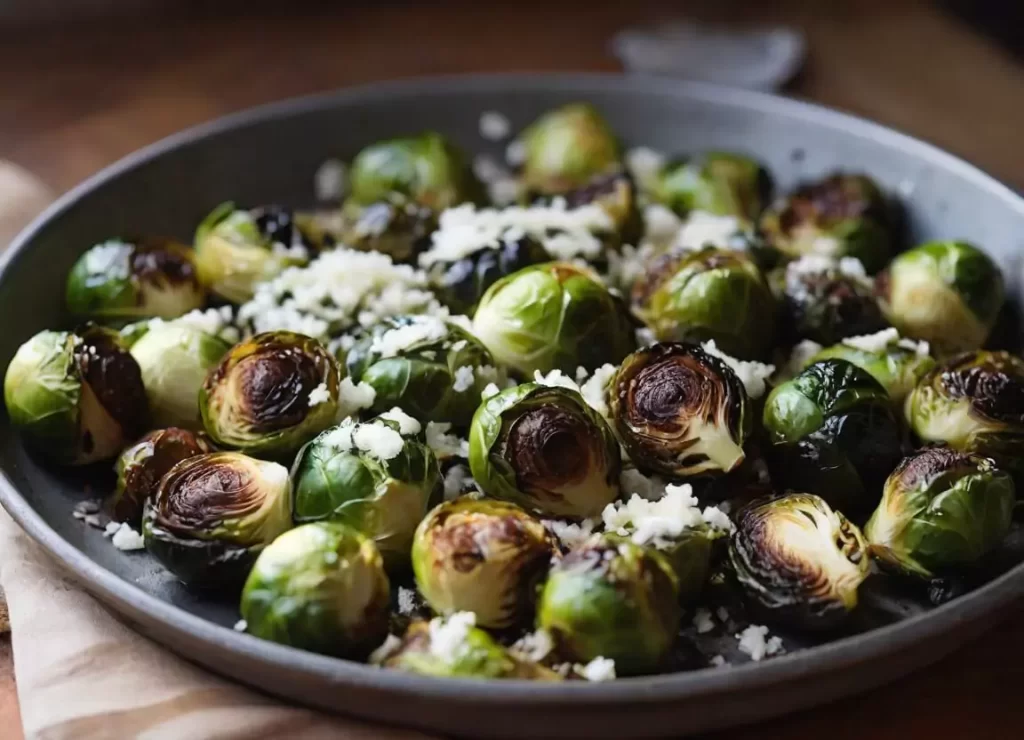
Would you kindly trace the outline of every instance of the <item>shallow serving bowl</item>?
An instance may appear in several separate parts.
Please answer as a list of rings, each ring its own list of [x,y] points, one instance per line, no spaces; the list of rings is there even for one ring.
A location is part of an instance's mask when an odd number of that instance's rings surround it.
[[[966,163],[927,144],[867,122],[802,103],[761,94],[654,79],[595,76],[501,76],[386,83],[263,107],[182,133],[119,162],[66,195],[15,241],[0,268],[0,314],[8,318],[0,339],[0,367],[5,367],[18,346],[36,331],[63,325],[63,285],[68,269],[85,247],[116,234],[155,233],[189,239],[196,223],[218,202],[311,204],[315,170],[328,157],[347,159],[369,141],[425,129],[442,131],[470,151],[501,155],[501,146],[481,140],[476,128],[481,111],[501,110],[518,129],[544,110],[571,100],[589,100],[599,107],[628,146],[644,144],[672,154],[715,147],[750,152],[767,164],[781,190],[835,168],[865,170],[904,200],[910,239],[964,238],[984,246],[1004,267],[1010,295],[1021,299],[1019,255],[1024,254],[1024,199]],[[945,655],[988,624],[1024,590],[1024,565],[945,605],[854,636],[756,664],[594,684],[582,682],[559,685],[422,678],[315,655],[234,632],[237,607],[189,594],[144,553],[122,554],[96,531],[70,516],[75,502],[99,495],[95,474],[58,474],[27,456],[5,417],[0,422],[0,500],[17,521],[81,584],[141,632],[189,659],[265,691],[331,711],[459,735],[517,737],[527,734],[591,737],[674,736],[746,722],[827,701],[886,682]]]

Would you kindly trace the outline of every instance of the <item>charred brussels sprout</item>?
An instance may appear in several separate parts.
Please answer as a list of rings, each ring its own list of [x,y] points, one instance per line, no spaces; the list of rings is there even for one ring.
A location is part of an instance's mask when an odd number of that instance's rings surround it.
[[[198,399],[199,391],[210,369],[217,365],[230,348],[228,343],[217,337],[192,327],[170,323],[151,328],[133,344],[130,351],[139,366],[154,425],[161,427],[179,426],[191,429],[202,429]]]
[[[868,575],[870,563],[865,542],[860,530],[816,495],[795,493],[770,500],[754,502],[739,513],[736,519],[736,529],[730,540],[729,555],[737,579],[749,603],[769,620],[808,629],[828,629],[842,621],[857,605],[859,587]]]
[[[194,239],[197,265],[200,279],[212,292],[233,303],[243,303],[251,298],[255,284],[275,277],[288,267],[305,265],[314,251],[321,245],[318,234],[305,224],[298,224],[292,211],[276,206],[269,206],[246,210],[237,209],[233,203],[223,203],[213,210],[197,228]]]
[[[957,451],[981,454],[1014,471],[1024,471],[1024,361],[1006,352],[980,351],[958,355],[939,364],[924,376],[907,398],[905,410],[911,429],[924,442],[945,443]]]
[[[525,268],[494,283],[483,296],[474,317],[473,332],[499,362],[525,375],[557,369],[572,373],[579,365],[591,370],[606,363],[616,363],[635,348],[634,328],[625,308],[597,279],[589,270],[567,263],[553,262]]]
[[[400,423],[383,418],[365,424],[356,424],[350,421],[319,435],[300,450],[291,471],[294,490],[293,518],[298,523],[328,519],[349,525],[375,542],[390,571],[408,568],[410,550],[415,530],[440,492],[441,477],[437,460],[428,446],[410,437],[400,437]],[[382,433],[381,427],[393,431],[387,438],[396,447],[383,456],[359,448],[362,434]]]
[[[868,372],[884,387],[892,400],[898,406],[902,406],[905,399],[920,379],[935,365],[935,361],[928,353],[928,345],[909,340],[900,339],[894,330],[889,330],[893,336],[893,340],[882,347],[869,349],[842,343],[821,350],[811,358],[810,363],[828,359],[845,360]]]
[[[261,461],[234,452],[216,452],[187,458],[173,466],[162,478],[155,494],[146,501],[143,513],[143,534],[146,548],[186,585],[209,589],[232,589],[240,587],[257,555],[279,535],[291,528],[292,489],[286,468],[273,462]]]
[[[770,196],[771,184],[767,171],[755,160],[738,154],[723,152],[709,152],[692,159],[668,164],[660,172],[652,193],[655,199],[683,216],[695,210],[722,216],[732,216],[749,223],[755,222]]]
[[[429,622],[419,621],[412,623],[398,646],[384,658],[382,666],[428,676],[491,679],[561,680],[558,674],[540,665],[519,659],[498,643],[485,631],[474,626],[475,622],[473,613],[463,612],[444,618],[435,618]]]
[[[766,454],[774,482],[790,489],[818,494],[833,506],[854,515],[866,514],[878,503],[883,482],[901,458],[902,434],[887,392],[869,373],[844,360],[824,360],[810,365],[794,378],[774,389],[765,403],[763,422],[771,445]]]
[[[318,522],[302,525],[279,536],[260,554],[247,579],[241,597],[240,610],[249,633],[261,638],[326,655],[350,658],[364,658],[387,634],[389,609],[389,584],[380,555],[370,539],[339,523]]]
[[[763,359],[772,347],[775,331],[776,309],[775,300],[760,270],[747,256],[739,252],[711,247],[698,250],[677,250],[655,259],[632,288],[633,311],[650,327],[659,340],[701,342],[713,339],[720,350],[742,359]]]
[[[591,105],[584,103],[572,103],[548,112],[531,124],[521,135],[526,155],[522,170],[522,178],[527,190],[543,194],[558,194],[583,186],[596,175],[607,173],[620,167],[620,149],[614,133],[599,112]]]
[[[890,207],[885,196],[876,184],[867,176],[850,174],[833,174],[820,181],[803,185],[767,209],[760,219],[760,228],[772,245],[793,257],[811,254],[834,258],[851,257],[858,258],[870,275],[885,267],[893,249],[894,235]]]
[[[114,331],[94,326],[87,326],[75,333],[43,331],[21,346],[7,368],[4,385],[5,404],[12,424],[20,430],[28,445],[60,465],[80,465],[113,458],[129,440],[136,438],[146,430],[148,418],[146,395],[138,365]]]
[[[527,236],[516,239],[504,239],[495,247],[484,247],[454,262],[440,261],[432,263],[427,270],[430,284],[443,302],[454,312],[471,315],[487,289],[500,279],[529,266],[550,261],[551,257],[537,239]]]
[[[319,342],[304,335],[283,331],[259,334],[233,347],[220,363],[209,372],[199,394],[199,405],[206,431],[217,444],[255,455],[279,458],[285,458],[333,423],[338,409],[338,371],[334,359]]]
[[[478,188],[461,152],[440,134],[428,132],[417,136],[379,142],[362,149],[353,161],[350,173],[350,195],[348,203],[366,206],[383,201],[407,201],[437,212],[476,198]]]
[[[578,392],[569,389],[528,383],[508,389],[486,400],[477,411],[471,428],[469,461],[473,476],[481,490],[491,496],[515,502],[531,510],[554,516],[577,518],[595,516],[618,496],[621,461],[618,443],[604,419],[585,402]]]
[[[81,318],[101,320],[127,320],[142,317],[175,318],[203,305],[205,301],[205,292],[199,281],[192,249],[168,239],[151,239],[110,240],[97,245],[85,252],[75,264],[69,274],[66,287],[66,302],[70,312]]]
[[[417,585],[427,602],[436,613],[449,616],[457,612],[472,612],[480,626],[499,629],[528,622],[535,605],[537,587],[548,568],[555,551],[554,541],[541,522],[513,504],[494,500],[464,498],[442,504],[431,511],[416,530],[412,551],[412,562]]]
[[[396,406],[422,421],[449,422],[461,427],[468,426],[479,403],[482,391],[490,382],[504,382],[504,373],[498,370],[490,353],[472,334],[451,323],[430,316],[404,316],[384,320],[353,346],[346,356],[347,372],[353,383],[366,382],[376,390],[373,411],[383,412]]]
[[[429,236],[437,227],[437,218],[434,211],[414,203],[405,203],[398,200],[377,202],[364,206],[353,203],[347,204],[343,210],[341,231],[337,234],[338,240],[346,246],[364,251],[375,251],[389,255],[395,262],[412,262],[417,255],[429,245]]]
[[[1010,528],[1015,500],[1015,488],[1011,475],[997,468],[989,459],[944,448],[931,448],[904,459],[886,482],[881,503],[865,527],[865,534],[874,555],[897,570],[924,578],[931,578],[946,570],[972,564],[1000,544]]]
[[[878,289],[887,318],[904,335],[929,341],[943,354],[979,349],[984,344],[1003,304],[1004,296],[1003,278],[999,269],[987,255],[972,245],[962,242],[931,242],[897,256],[878,280]]]
[[[541,592],[536,625],[550,632],[556,643],[560,653],[578,662],[587,662],[599,656],[614,659],[617,673],[627,675],[654,672],[665,661],[675,640],[681,617],[674,571],[668,561],[656,551],[613,536],[597,535],[555,563]]]
[[[633,462],[642,470],[678,478],[707,474],[725,473],[735,469],[745,459],[744,446],[752,431],[750,403],[742,383],[725,363],[695,345],[660,343],[637,351],[623,361],[610,386],[609,403],[616,432]]]
[[[122,452],[116,464],[117,484],[111,506],[113,517],[119,521],[137,524],[141,517],[144,503],[154,494],[162,477],[178,462],[202,454],[214,451],[205,435],[178,428],[168,428],[150,432]]]
[[[643,235],[644,224],[637,202],[635,184],[629,175],[621,171],[595,176],[584,186],[564,193],[563,197],[568,209],[575,209],[590,205],[594,205],[603,210],[610,220],[615,237],[608,246],[638,243]]]
[[[809,339],[823,345],[832,345],[849,336],[874,334],[887,326],[871,282],[854,272],[841,269],[839,265],[828,260],[814,260],[808,268],[806,257],[773,274],[773,285],[777,285],[781,300],[781,317],[780,326],[789,344],[804,339]]]

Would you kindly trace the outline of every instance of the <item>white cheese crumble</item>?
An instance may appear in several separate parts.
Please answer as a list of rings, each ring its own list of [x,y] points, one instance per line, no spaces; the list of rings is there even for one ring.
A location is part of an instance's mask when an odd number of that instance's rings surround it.
[[[606,418],[610,412],[607,402],[607,387],[617,371],[617,366],[606,363],[595,370],[592,376],[581,385],[580,391],[585,401],[596,411]]]
[[[726,623],[729,621],[729,613],[725,606],[719,606],[716,610],[716,615],[721,622]]]
[[[400,407],[394,407],[387,412],[380,414],[379,418],[388,420],[397,423],[399,427],[399,433],[404,436],[414,435],[419,433],[422,429],[422,425],[418,420],[404,412]]]
[[[791,378],[799,374],[815,355],[816,355],[823,349],[822,345],[809,339],[805,339],[796,344],[793,348],[789,356],[784,369],[785,377]]]
[[[375,388],[362,380],[358,385],[353,383],[350,377],[344,377],[339,384],[339,403],[338,418],[341,419],[355,415],[362,409],[370,408],[374,403],[376,396]]]
[[[507,146],[505,152],[505,159],[508,164],[513,167],[518,167],[525,163],[527,152],[525,143],[517,139],[511,141]]]
[[[443,482],[443,488],[444,500],[449,501],[453,500],[461,496],[468,489],[475,488],[476,484],[467,466],[460,464],[454,464],[446,473]]]
[[[466,641],[471,630],[475,626],[476,618],[474,612],[457,612],[446,618],[438,617],[431,620],[428,626],[430,641],[429,650],[430,654],[443,660],[452,661],[456,659],[466,647]]]
[[[399,651],[403,644],[400,638],[392,634],[388,634],[383,643],[368,655],[368,662],[373,665],[380,665],[393,655]]]
[[[240,338],[240,332],[233,322],[233,310],[230,304],[216,308],[195,309],[175,319],[167,321],[157,318],[150,320],[148,325],[151,329],[166,324],[187,326],[221,338],[226,341],[232,343],[238,342]]]
[[[534,662],[539,662],[549,655],[554,649],[554,642],[549,632],[541,628],[534,632],[525,634],[510,646],[510,650],[523,659]]]
[[[489,198],[494,205],[499,206],[504,206],[514,204],[519,197],[521,185],[517,178],[510,176],[500,177],[486,183]]]
[[[247,621],[244,619],[239,619],[233,626],[232,630],[239,632],[245,632],[247,629]]]
[[[455,370],[453,381],[453,390],[458,393],[464,392],[473,387],[475,381],[474,374],[474,368],[471,366],[461,366]]]
[[[695,211],[690,214],[677,233],[674,245],[682,249],[697,250],[709,245],[722,248],[741,248],[745,245],[742,236],[742,228],[738,219],[733,216],[720,216],[701,211]]]
[[[405,350],[417,344],[440,341],[448,335],[448,327],[444,321],[434,316],[412,316],[410,322],[386,331],[374,337],[371,346],[371,352],[376,353],[382,358],[395,357]]]
[[[615,663],[613,659],[606,658],[599,656],[584,665],[575,664],[574,668],[578,674],[587,680],[593,682],[609,681],[616,679]]]
[[[144,549],[144,540],[143,536],[132,528],[129,524],[125,523],[110,522],[107,526],[104,532],[104,536],[109,536],[114,547],[123,551],[132,551]]]
[[[452,423],[446,423],[428,422],[426,428],[426,444],[434,451],[438,458],[443,460],[452,457],[468,457],[469,451],[469,445],[467,441],[449,433]]]
[[[717,506],[707,506],[702,512],[702,516],[706,524],[710,527],[728,532],[732,532],[736,527],[723,509]]]
[[[496,111],[485,111],[480,116],[478,124],[479,132],[482,138],[493,141],[499,141],[507,138],[511,132],[511,123],[507,117],[501,113]]]
[[[489,184],[508,177],[508,172],[500,163],[490,156],[481,154],[474,157],[472,165],[473,171],[478,180],[485,184]]]
[[[317,200],[323,202],[339,202],[345,193],[347,173],[346,165],[338,159],[328,159],[321,164],[314,176],[314,187]]]
[[[692,622],[698,634],[705,634],[714,630],[715,626],[711,613],[707,608],[697,608],[694,615]]]
[[[626,168],[638,184],[644,186],[654,182],[659,175],[666,161],[665,155],[661,152],[649,147],[639,146],[628,149],[625,154],[625,160]]]
[[[652,329],[647,326],[636,328],[635,337],[638,347],[641,348],[647,347],[657,342],[657,338]]]
[[[580,386],[571,378],[567,376],[559,369],[555,369],[545,374],[538,370],[534,370],[534,382],[549,387],[560,387],[580,392]]]
[[[901,338],[897,343],[898,347],[912,351],[921,357],[927,357],[930,353],[930,346],[927,341],[919,340],[915,340],[908,338]]]
[[[760,625],[751,625],[735,636],[739,641],[739,650],[749,656],[752,661],[760,661],[765,657],[774,655],[783,651],[782,639],[777,636],[768,637],[768,627]]]
[[[133,250],[132,246],[124,241],[116,240],[109,240],[93,247],[86,252],[85,259],[85,265],[88,273],[102,275],[106,278],[122,280],[128,278],[130,274],[130,257]]]
[[[775,372],[776,366],[753,361],[745,361],[734,358],[718,349],[714,340],[710,340],[701,345],[707,353],[719,358],[730,367],[744,386],[748,396],[752,399],[757,399],[763,396],[767,387],[767,381]]]
[[[813,275],[830,272],[834,270],[843,276],[860,279],[867,279],[866,271],[860,260],[854,257],[843,257],[838,260],[823,254],[812,253],[803,255],[797,260],[789,263],[786,267],[787,274],[799,275]]]
[[[578,523],[574,523],[553,519],[546,519],[541,521],[547,530],[556,536],[563,546],[570,550],[576,547],[592,535],[598,522],[592,519],[584,519]]]
[[[482,400],[486,400],[500,393],[501,391],[497,385],[493,382],[486,385],[482,391],[481,396]]]
[[[397,591],[397,604],[399,613],[406,616],[412,615],[417,607],[416,593],[411,589],[400,586]]]
[[[721,655],[713,655],[709,660],[709,664],[714,667],[718,668],[723,667],[729,665],[728,661]]]
[[[870,335],[863,335],[848,337],[842,339],[842,344],[865,352],[874,353],[884,352],[887,347],[899,341],[899,332],[894,328],[890,328]]]
[[[564,199],[555,198],[550,204],[477,209],[472,203],[445,210],[440,216],[438,229],[431,235],[432,247],[418,257],[421,267],[428,267],[436,262],[454,262],[484,248],[497,248],[501,241],[530,235],[542,242],[553,258],[567,260],[577,257],[597,257],[603,250],[603,244],[596,234],[609,232],[614,228],[610,216],[597,205],[590,204],[569,210]]]
[[[372,422],[356,425],[352,433],[352,442],[357,449],[381,460],[389,460],[399,456],[404,446],[404,440],[399,432],[384,424]]]
[[[635,494],[626,501],[615,502],[606,506],[602,513],[602,518],[607,530],[629,537],[636,544],[652,544],[657,547],[668,545],[673,537],[678,537],[685,530],[704,526],[706,523],[689,484],[677,485],[667,485],[664,496],[656,501],[650,501]]]
[[[271,247],[271,253],[277,257],[299,261],[305,261],[309,259],[309,253],[306,247],[301,244],[286,245],[281,242],[274,242]]]
[[[327,403],[330,399],[330,394],[327,387],[326,382],[322,382],[312,390],[309,395],[308,402],[309,407],[313,407],[322,403]]]
[[[620,488],[623,494],[632,494],[651,501],[661,499],[665,495],[666,482],[657,476],[646,476],[635,468],[631,467],[624,467],[619,477]]]

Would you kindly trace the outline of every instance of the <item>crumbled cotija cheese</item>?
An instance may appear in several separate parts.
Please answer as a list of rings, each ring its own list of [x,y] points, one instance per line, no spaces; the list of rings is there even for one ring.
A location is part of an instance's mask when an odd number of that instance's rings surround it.
[[[511,124],[508,118],[501,113],[496,111],[485,111],[480,115],[479,122],[479,132],[482,138],[493,141],[499,141],[508,137],[511,132]]]
[[[873,353],[883,352],[889,345],[894,344],[900,340],[898,331],[894,328],[890,328],[870,335],[863,335],[843,338],[842,343],[847,346],[863,351]]]
[[[373,665],[380,665],[399,650],[403,644],[401,639],[393,634],[388,634],[383,643],[368,656],[368,662]]]
[[[127,523],[120,523],[114,531],[111,531],[111,527],[117,523],[111,522],[104,533],[107,536],[111,536],[111,541],[115,548],[124,551],[129,551],[140,550],[144,548],[144,539],[142,535],[136,531]]]
[[[585,665],[576,664],[574,667],[577,673],[589,681],[596,682],[614,680],[616,677],[615,664],[614,660],[598,656]]]
[[[233,630],[239,632],[245,632],[247,629],[247,622],[243,619],[239,619],[233,626]]]
[[[606,363],[595,370],[592,376],[584,382],[580,389],[582,397],[593,409],[606,418],[610,412],[607,402],[607,387],[617,371],[617,366]]]
[[[460,464],[454,464],[446,473],[443,481],[444,499],[447,501],[453,500],[462,495],[466,490],[475,487],[475,482],[471,475],[467,466]]]
[[[742,235],[742,228],[737,218],[732,216],[719,216],[701,211],[695,211],[690,214],[677,233],[675,241],[675,246],[685,249],[697,250],[709,245],[724,248],[734,248],[743,246],[743,240],[736,238]]]
[[[499,387],[493,382],[486,385],[484,389],[482,390],[481,395],[482,400],[486,400],[500,393]]]
[[[476,618],[474,612],[455,612],[447,618],[437,617],[431,620],[428,626],[430,641],[429,651],[433,656],[450,661],[458,657],[464,648],[470,631],[475,625]]]
[[[534,370],[534,382],[549,387],[561,387],[580,392],[580,386],[571,378],[567,376],[559,369],[555,369],[545,374],[538,370]]]
[[[404,446],[404,442],[400,433],[384,424],[373,422],[374,423],[357,424],[352,433],[352,441],[356,448],[381,460],[390,460],[400,454]]]
[[[379,335],[374,337],[371,346],[371,352],[376,353],[382,358],[395,357],[403,351],[417,344],[438,341],[445,338],[448,334],[448,328],[445,322],[435,316],[413,316],[409,323],[388,330]]]
[[[539,629],[534,632],[525,634],[510,646],[510,650],[519,655],[524,659],[535,662],[539,662],[552,652],[554,648],[554,642],[550,634],[545,629]]]
[[[339,384],[339,403],[338,418],[342,419],[356,414],[363,409],[370,408],[374,403],[376,396],[376,389],[363,380],[357,385],[352,382],[351,378],[346,376]]]
[[[591,519],[584,519],[578,523],[574,523],[552,519],[546,519],[541,522],[549,531],[553,533],[566,548],[571,550],[588,538],[594,532],[597,522]]]
[[[711,612],[705,608],[697,608],[694,615],[692,622],[698,634],[704,634],[715,630],[715,624],[712,618]]]
[[[418,434],[422,429],[422,425],[418,420],[404,412],[400,407],[394,407],[387,412],[380,414],[380,418],[396,422],[399,426],[399,430],[400,434],[406,436]]]
[[[526,147],[523,141],[517,139],[510,142],[507,146],[505,152],[505,158],[507,163],[513,167],[518,167],[524,163],[527,155]]]
[[[923,357],[930,355],[930,346],[928,342],[921,340],[915,340],[908,338],[901,338],[897,343],[898,347],[915,352],[919,356]]]
[[[417,601],[415,592],[408,588],[400,586],[397,592],[398,612],[403,615],[408,616],[413,614],[417,607]]]
[[[321,164],[314,176],[314,187],[317,200],[323,202],[339,202],[345,193],[347,171],[346,166],[343,162],[337,159],[328,159]]]
[[[721,655],[713,655],[709,660],[710,665],[717,668],[722,667],[729,665],[726,659]]]
[[[809,339],[802,340],[794,346],[784,367],[781,372],[785,374],[782,379],[793,377],[800,373],[813,357],[823,349],[822,345]]]
[[[626,501],[609,504],[601,513],[606,529],[631,538],[636,544],[658,543],[679,535],[686,529],[700,526],[704,523],[690,484],[667,486],[663,497],[656,501],[650,501],[634,494]]]
[[[469,448],[468,441],[461,439],[455,435],[449,434],[452,424],[447,422],[443,423],[428,422],[426,428],[426,443],[441,460],[453,457],[468,457]]]
[[[322,382],[310,392],[308,399],[308,405],[311,407],[330,401],[330,394],[327,387],[326,382]]]
[[[624,467],[620,475],[620,489],[624,495],[634,494],[648,500],[657,500],[663,497],[665,492],[666,482],[657,476],[646,476],[635,468],[631,467]]]
[[[625,155],[626,168],[638,184],[645,185],[656,180],[666,161],[665,154],[649,147],[639,146],[628,149]]]
[[[767,387],[767,381],[775,373],[775,366],[753,361],[744,361],[734,358],[718,349],[714,340],[710,340],[702,345],[706,352],[720,359],[732,369],[744,386],[748,396],[752,399],[757,399],[764,395]]]
[[[765,657],[780,653],[783,649],[782,639],[776,636],[768,637],[768,627],[760,625],[751,625],[735,636],[739,641],[739,650],[750,656],[752,661],[760,661]]]
[[[132,246],[125,242],[118,240],[109,240],[88,250],[85,259],[85,267],[88,272],[94,274],[101,274],[111,279],[125,279],[129,277],[130,271],[130,264],[129,259],[133,250]]]
[[[475,381],[474,376],[474,368],[470,366],[463,366],[456,369],[453,380],[453,390],[458,393],[464,392],[473,387]]]

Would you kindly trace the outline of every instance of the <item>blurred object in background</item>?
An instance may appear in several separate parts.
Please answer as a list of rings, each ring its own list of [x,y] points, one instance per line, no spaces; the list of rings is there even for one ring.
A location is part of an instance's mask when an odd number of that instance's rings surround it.
[[[1006,49],[1019,57],[1024,59],[1024,4],[1019,0],[942,0],[941,5],[973,26],[979,31],[991,37]]]
[[[47,187],[34,176],[17,166],[0,159],[0,253],[4,250],[15,235],[46,207],[54,197]]]
[[[730,28],[686,22],[675,22],[644,29],[632,29],[616,34],[611,46],[627,71],[677,77],[761,90],[779,89],[799,71],[806,53],[806,43],[803,35],[795,29],[784,27],[771,27],[747,29]]]

